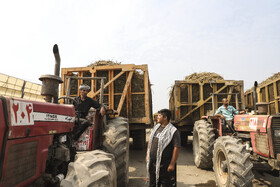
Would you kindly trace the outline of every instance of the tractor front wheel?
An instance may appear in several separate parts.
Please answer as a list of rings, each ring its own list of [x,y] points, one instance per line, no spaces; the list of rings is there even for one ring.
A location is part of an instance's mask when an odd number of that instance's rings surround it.
[[[76,154],[76,158],[74,162],[70,162],[68,166],[68,171],[66,177],[61,182],[60,186],[63,187],[117,187],[116,172],[116,168],[114,159],[113,155],[100,150],[94,150],[94,151],[78,153]]]
[[[246,147],[241,140],[230,136],[222,136],[217,139],[214,146],[213,157],[213,169],[215,173],[216,182],[219,187],[226,187],[237,186],[235,187],[244,186],[252,186],[252,181],[254,177],[252,170],[253,164],[249,161],[250,154],[246,151]]]
[[[195,122],[195,123],[193,131],[193,152],[194,160],[195,164],[198,168],[207,169],[211,168],[213,164],[212,162],[213,152],[213,147],[215,140],[215,135],[214,130],[211,124],[208,122],[204,120],[199,120]]]

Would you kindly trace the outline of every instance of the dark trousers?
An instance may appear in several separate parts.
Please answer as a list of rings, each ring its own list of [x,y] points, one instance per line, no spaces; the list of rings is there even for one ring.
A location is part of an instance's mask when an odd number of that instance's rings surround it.
[[[160,166],[160,170],[159,177],[158,187],[176,187],[176,165],[175,163],[175,167],[174,171],[170,172],[167,171],[169,164],[164,164]],[[149,169],[150,185],[148,186],[152,187],[156,187],[156,163],[151,161]]]
[[[74,141],[77,141],[82,134],[90,125],[89,121],[88,120],[83,118],[79,118],[79,122],[78,119],[76,119],[73,131],[73,137]]]
[[[221,122],[225,125],[222,126],[223,133],[226,132],[226,128],[227,129],[231,132],[233,133],[234,131],[234,121],[232,120],[223,120],[223,122]]]

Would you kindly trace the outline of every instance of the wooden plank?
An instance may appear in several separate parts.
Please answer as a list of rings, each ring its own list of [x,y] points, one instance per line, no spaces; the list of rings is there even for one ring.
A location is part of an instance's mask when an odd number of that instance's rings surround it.
[[[245,104],[244,89],[244,82],[242,81],[240,81],[240,86],[239,84],[240,88],[240,92],[241,96],[240,94],[241,98],[241,106],[240,106],[243,111],[245,108]]]
[[[216,111],[215,112],[216,108],[215,105],[215,100],[216,102],[215,97],[213,93],[212,98],[212,109],[213,115],[214,115]]]
[[[188,103],[184,102],[179,105],[181,106],[196,106],[198,104],[194,103]]]
[[[174,106],[175,112],[175,117],[176,115],[175,119],[178,119],[179,118],[180,110],[180,109],[177,104],[178,102],[178,98],[179,100],[178,95],[178,86],[175,85],[174,88],[174,104],[175,108]]]
[[[77,88],[78,90],[77,89],[78,95],[79,97],[80,93],[79,87],[82,83],[83,80],[82,79],[78,79],[78,84]],[[78,73],[78,77],[83,77],[83,72],[81,71],[79,72]]]
[[[198,101],[202,101],[203,99],[203,84],[201,83],[199,83],[200,91],[200,100]],[[204,105],[200,107],[200,117],[202,117],[205,113],[204,109],[205,111],[205,109]]]
[[[152,114],[150,108],[150,103],[151,105],[150,101],[149,86],[149,79],[148,72],[146,69],[144,72],[144,87],[145,97],[144,95],[145,103],[145,113],[146,117],[150,118],[148,117],[152,116]],[[153,121],[151,118],[148,122],[148,123],[152,124],[152,120]]]
[[[218,103],[218,99],[217,95],[213,96],[216,97],[213,99],[217,102],[211,102],[214,103],[216,109],[217,107],[218,109],[218,105],[217,101]],[[213,88],[213,93],[216,93],[217,89],[217,84],[212,84]]]
[[[115,109],[114,108],[114,85],[112,84],[109,85],[109,91],[108,89],[109,93],[109,108]],[[109,80],[112,80],[114,77],[114,72],[113,70],[109,70]]]
[[[104,95],[104,79],[101,79],[101,84],[100,88],[101,86],[100,97],[99,102],[102,106],[103,105]]]
[[[268,87],[269,86],[265,86],[266,102],[271,102],[269,100]],[[271,114],[270,110],[270,106],[269,104],[268,111],[269,116]]]
[[[91,83],[91,90],[89,90],[93,93],[95,91],[96,87],[95,88],[96,84],[96,80],[92,80]],[[95,73],[97,72],[91,71],[90,70],[91,76],[91,77],[95,77]]]
[[[198,102],[198,103],[197,107],[196,107],[190,111],[185,115],[182,117],[177,121],[175,122],[177,123],[181,122],[183,120],[193,112],[208,101],[213,97],[211,96],[209,97],[205,100],[202,102]],[[224,86],[214,93],[219,93],[229,85],[225,84]]]
[[[238,99],[238,95],[236,93],[235,97],[236,105],[236,109],[239,110],[239,104]]]
[[[188,103],[193,103],[192,98],[192,84],[189,84],[187,85],[188,89]]]
[[[140,69],[145,72],[146,70],[148,73],[148,65],[146,64],[142,64],[144,65],[135,65],[135,69]]]
[[[128,89],[128,88],[131,83],[131,81],[134,71],[130,71],[125,85],[122,96],[121,97],[117,110],[118,112],[118,116],[120,113],[125,99]]]
[[[192,84],[188,84],[187,86],[188,90],[187,93],[188,91],[188,102],[191,103],[192,103]],[[192,108],[192,106],[189,106],[187,107],[188,109],[189,112]],[[192,116],[194,114],[191,114],[191,118]],[[181,90],[180,93],[181,95]],[[182,103],[181,101],[180,103]]]
[[[200,101],[204,100],[203,99],[203,93],[204,89],[203,91],[203,85],[205,84],[199,83],[200,87]]]
[[[65,82],[66,81],[64,77],[66,73],[66,72],[61,70],[61,77],[64,82],[61,84],[60,96],[66,95],[65,94],[65,85],[66,87]]]
[[[118,69],[124,71],[130,71],[135,70],[135,65],[133,64],[126,64],[122,65],[116,65],[106,66],[108,65],[104,66],[94,66],[95,69],[99,71],[106,70],[106,71],[111,70],[116,70]]]
[[[105,84],[104,89],[118,78],[123,74],[126,72],[124,71],[123,71],[118,74],[113,78]],[[91,97],[94,97],[100,93],[101,89],[100,89],[92,95],[88,95]]]
[[[229,92],[231,94],[233,90],[233,86],[230,86],[228,94]],[[231,96],[232,95],[228,95],[227,99],[230,104]]]
[[[63,71],[69,73],[67,72],[72,72],[70,73],[74,72],[89,71],[91,71],[89,70],[93,68],[90,67],[74,67],[70,68],[62,68],[61,71],[62,73]]]
[[[131,88],[131,84],[128,89],[127,102],[127,114],[128,118],[132,118],[132,93],[130,92],[132,92]],[[127,78],[127,75],[126,76]]]
[[[278,102],[277,97],[277,86],[276,81],[274,82],[273,83],[274,94],[275,100],[275,109],[277,115],[279,112]]]
[[[135,95],[142,95],[147,93],[145,92],[133,92],[130,94]]]
[[[181,117],[181,105],[180,107],[181,103],[181,87],[179,86],[176,87],[177,91],[177,100],[178,98],[177,102],[178,110],[178,115],[180,119]]]

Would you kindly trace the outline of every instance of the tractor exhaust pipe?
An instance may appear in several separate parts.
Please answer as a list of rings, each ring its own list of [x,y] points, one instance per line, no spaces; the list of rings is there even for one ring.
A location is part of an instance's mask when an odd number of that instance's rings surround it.
[[[255,114],[257,111],[257,104],[256,106],[257,100],[257,93],[256,92],[258,84],[256,80],[254,83],[253,96],[253,103]]]
[[[60,72],[60,60],[61,62],[59,51],[58,46],[56,43],[53,48],[53,52],[55,59],[55,68],[54,75],[59,76]]]
[[[55,59],[55,68],[54,75],[58,77],[60,76],[60,60],[61,62],[59,51],[58,46],[56,43],[53,48],[53,52]],[[59,85],[57,85],[57,92],[55,92],[55,94],[53,98],[53,103],[58,103],[58,90]]]
[[[58,103],[58,94],[59,84],[63,82],[59,76],[60,72],[60,57],[58,47],[56,43],[53,48],[53,51],[55,59],[55,68],[54,75],[43,75],[38,79],[42,81],[41,95],[44,96],[45,101],[48,102]]]

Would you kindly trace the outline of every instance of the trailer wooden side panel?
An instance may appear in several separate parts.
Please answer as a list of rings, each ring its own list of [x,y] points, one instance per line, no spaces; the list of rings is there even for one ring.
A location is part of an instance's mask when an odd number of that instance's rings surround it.
[[[131,129],[136,128],[145,128],[149,127],[153,124],[152,115],[152,104],[150,82],[149,84],[148,65],[143,65],[125,64],[123,65],[116,65],[96,66],[86,67],[64,68],[61,69],[61,77],[64,82],[61,86],[60,96],[65,96],[67,88],[66,79],[67,76],[94,77],[106,77],[104,89],[104,104],[108,106],[111,109],[117,110],[120,116],[127,117],[131,125]],[[70,96],[73,97],[79,95],[79,86],[84,83],[89,85],[91,89],[88,96],[98,100],[100,91],[100,85],[99,80],[74,80],[70,82],[71,87]],[[137,125],[142,125],[146,125],[143,127]]]
[[[258,86],[256,91],[257,95],[257,102],[268,102],[269,104],[268,111],[268,115],[278,114],[280,111],[280,78],[278,78],[264,85],[260,86]],[[253,109],[254,108],[253,103],[253,92],[250,90],[245,93],[246,107]]]
[[[207,115],[213,115],[215,111],[213,111],[213,107],[216,109],[222,105],[222,100],[225,96],[229,99],[230,103],[233,107],[244,109],[245,107],[244,91],[243,86],[243,81],[224,80],[210,81],[202,81],[204,82],[185,80],[180,81],[176,81],[170,93],[169,107],[172,112],[172,117],[171,119],[172,123],[177,125],[178,127],[183,128],[188,131],[192,129],[195,121],[201,119],[202,116]],[[212,104],[212,93],[237,93],[238,106],[236,106],[236,97],[232,95],[214,95],[214,107]]]

